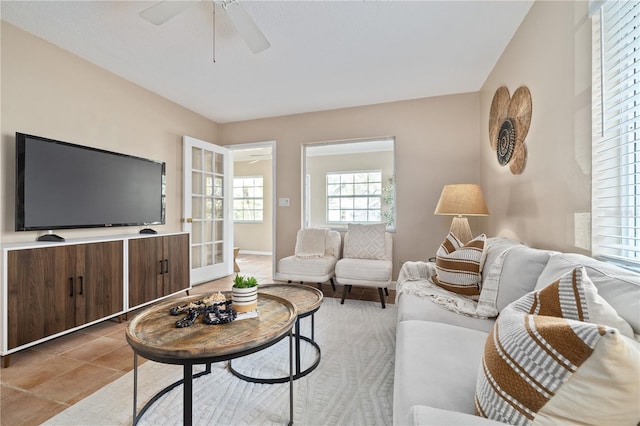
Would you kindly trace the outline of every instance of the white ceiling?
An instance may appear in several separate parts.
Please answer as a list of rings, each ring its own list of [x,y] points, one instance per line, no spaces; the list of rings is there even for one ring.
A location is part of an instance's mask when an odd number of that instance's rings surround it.
[[[219,123],[475,91],[479,90],[531,6],[532,1],[375,1],[240,1],[270,42],[271,48],[253,55],[231,24],[220,5],[216,5],[215,64],[213,60],[214,37],[212,1],[199,1],[161,26],[155,26],[139,17],[139,12],[153,5],[154,1],[2,1],[0,11],[2,19],[78,55],[93,63]]]

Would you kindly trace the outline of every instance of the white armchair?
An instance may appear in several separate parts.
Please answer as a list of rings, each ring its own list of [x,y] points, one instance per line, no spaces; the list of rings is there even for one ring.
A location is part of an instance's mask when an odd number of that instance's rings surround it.
[[[336,263],[335,276],[337,283],[344,286],[341,304],[343,304],[346,296],[353,286],[378,288],[382,308],[385,309],[385,295],[388,296],[388,287],[392,278],[393,240],[391,234],[385,231],[385,224],[365,225],[357,225],[349,224],[349,229],[345,235],[343,257]]]
[[[321,228],[308,228],[298,230],[294,255],[279,259],[277,267],[278,277],[289,282],[316,282],[320,290],[323,283],[329,281],[335,291],[334,276],[336,263],[340,256],[341,246],[341,236],[339,232]]]

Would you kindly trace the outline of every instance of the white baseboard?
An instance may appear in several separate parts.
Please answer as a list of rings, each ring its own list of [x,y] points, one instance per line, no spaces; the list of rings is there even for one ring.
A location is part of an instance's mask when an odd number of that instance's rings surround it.
[[[242,250],[241,251],[240,249],[239,254],[243,254],[258,255],[271,256],[272,254],[272,252],[260,251]]]

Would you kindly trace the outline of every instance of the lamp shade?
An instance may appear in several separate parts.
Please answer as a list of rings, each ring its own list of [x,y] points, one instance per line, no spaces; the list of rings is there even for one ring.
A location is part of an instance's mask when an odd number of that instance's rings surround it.
[[[435,215],[482,216],[487,216],[489,213],[480,186],[475,184],[455,184],[451,185],[445,185],[443,189],[434,213]]]

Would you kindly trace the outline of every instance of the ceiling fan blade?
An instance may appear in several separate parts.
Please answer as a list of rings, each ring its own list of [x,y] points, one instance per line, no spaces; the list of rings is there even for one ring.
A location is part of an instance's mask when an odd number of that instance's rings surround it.
[[[172,18],[193,5],[196,2],[188,1],[162,1],[140,12],[139,16],[155,25],[160,25]]]
[[[245,41],[249,48],[254,53],[258,53],[270,47],[270,44],[262,32],[255,23],[253,19],[239,3],[237,0],[232,0],[223,3],[223,6],[235,28]]]

